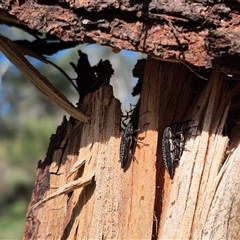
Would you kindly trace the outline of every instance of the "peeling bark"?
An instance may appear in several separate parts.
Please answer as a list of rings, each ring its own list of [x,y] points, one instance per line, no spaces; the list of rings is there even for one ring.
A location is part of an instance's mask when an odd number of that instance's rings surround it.
[[[190,1],[183,0],[179,1],[161,0],[155,1],[106,1],[102,2],[96,1],[48,1],[40,0],[38,1],[28,0],[23,2],[7,1],[0,3],[1,20],[10,24],[16,24],[17,20],[22,24],[26,24],[29,28],[48,33],[57,36],[65,41],[74,41],[90,43],[96,43],[109,46],[115,49],[126,49],[146,53],[156,58],[168,61],[172,60],[185,62],[197,67],[211,68],[228,73],[239,73],[238,66],[234,63],[239,61],[239,43],[238,39],[240,18],[239,14],[240,4],[238,1]]]

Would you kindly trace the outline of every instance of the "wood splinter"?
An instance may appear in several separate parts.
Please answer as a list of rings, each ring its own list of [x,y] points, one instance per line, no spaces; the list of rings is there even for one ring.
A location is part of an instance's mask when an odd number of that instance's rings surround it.
[[[73,166],[68,175],[65,179],[67,179],[71,176],[77,171],[85,164],[86,160],[87,159],[79,159]]]
[[[87,186],[87,185],[91,184],[94,179],[95,174],[93,173],[90,174],[90,175],[83,178],[78,179],[70,182],[58,188],[58,190],[45,198],[37,203],[31,206],[31,208],[35,208],[42,204],[43,203],[48,201],[63,194],[66,194],[73,191],[78,188]]]

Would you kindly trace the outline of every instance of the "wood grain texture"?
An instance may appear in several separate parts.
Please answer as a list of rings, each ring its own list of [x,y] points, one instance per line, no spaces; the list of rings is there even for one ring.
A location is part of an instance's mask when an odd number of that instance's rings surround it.
[[[239,124],[235,123],[229,130],[225,127],[229,125],[227,119],[232,119],[231,114],[238,112],[235,106],[240,89],[240,85],[235,81],[230,81],[221,73],[213,72],[208,81],[203,80],[192,73],[183,65],[159,61],[148,56],[140,101],[139,128],[148,123],[139,133],[138,139],[146,144],[138,142],[133,152],[134,158],[130,156],[125,169],[121,169],[119,159],[120,137],[120,103],[112,95],[112,90],[110,86],[106,86],[86,96],[81,105],[81,112],[92,115],[90,124],[83,124],[71,118],[68,122],[65,118],[52,139],[45,161],[39,164],[37,181],[33,193],[27,216],[27,221],[23,239],[162,239],[191,239],[214,238],[238,238],[239,216],[238,217],[239,203],[238,191],[239,187]],[[191,120],[189,128],[184,135],[186,142],[179,164],[172,180],[164,168],[161,145],[163,129],[176,121]],[[33,208],[32,205],[56,193],[57,189],[66,186],[73,186],[74,181],[84,179],[93,173],[95,174],[94,181],[83,188],[77,188],[73,187],[71,192],[62,194]]]
[[[186,150],[184,152],[174,178],[171,184],[166,183],[166,191],[168,195],[164,198],[163,211],[160,221],[160,226],[158,239],[210,239],[225,238],[228,236],[239,236],[231,221],[233,214],[232,209],[238,207],[238,197],[236,193],[233,189],[238,188],[239,178],[234,176],[238,175],[238,168],[233,164],[236,158],[235,151],[226,158],[226,154],[229,138],[221,134],[229,111],[229,96],[232,92],[226,91],[222,75],[218,73],[213,73],[205,88],[199,96],[195,105],[191,109],[194,122],[192,124],[203,130],[200,131],[196,129],[192,131],[193,135],[188,137],[186,144]],[[227,224],[232,225],[228,230]]]

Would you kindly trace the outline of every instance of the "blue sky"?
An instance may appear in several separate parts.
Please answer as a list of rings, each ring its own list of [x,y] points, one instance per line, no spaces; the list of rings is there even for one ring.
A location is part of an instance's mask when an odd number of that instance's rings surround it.
[[[75,56],[74,56],[76,60],[73,62],[77,62],[78,56],[77,49],[83,49],[88,55],[91,66],[98,63],[100,59],[106,60],[103,58],[107,55],[115,71],[110,83],[114,89],[114,95],[123,103],[124,109],[129,108],[130,103],[135,104],[139,97],[131,97],[132,88],[136,85],[137,79],[132,78],[132,70],[138,59],[145,57],[146,56],[135,52],[123,50],[119,53],[116,54],[111,51],[111,48],[97,45],[98,44],[89,45],[85,44],[84,47],[81,45],[77,46]],[[12,40],[28,39],[29,40],[34,39],[30,36],[26,36],[21,30],[16,29],[12,30],[12,29],[4,25],[0,25],[0,31],[4,36],[8,37]],[[11,67],[11,71],[19,71],[15,68],[12,65],[1,52],[0,54],[0,103],[4,96],[4,92],[2,86],[2,77],[9,67]],[[58,65],[58,61],[62,59],[68,53],[69,49],[67,50],[59,51],[58,53],[50,57],[49,59]],[[3,105],[1,104],[0,114],[7,113],[9,106],[8,104]],[[32,58],[31,59],[31,63],[37,67],[40,62]],[[75,78],[75,72],[73,71],[69,73],[70,77]],[[123,63],[122,61],[127,61],[127,68]]]

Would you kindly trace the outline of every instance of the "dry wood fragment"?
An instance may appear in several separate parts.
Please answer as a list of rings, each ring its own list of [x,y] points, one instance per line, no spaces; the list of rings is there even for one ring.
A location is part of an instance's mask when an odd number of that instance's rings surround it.
[[[213,202],[217,200],[220,203],[225,202],[226,194],[228,199],[238,199],[236,193],[231,191],[230,185],[238,185],[238,180],[231,177],[227,178],[223,177],[227,171],[238,171],[234,166],[234,170],[226,163],[235,155],[235,149],[227,161],[223,162],[227,148],[229,138],[222,135],[227,116],[229,111],[231,91],[225,91],[225,83],[222,75],[218,73],[213,73],[207,85],[200,95],[198,100],[191,109],[192,113],[192,119],[196,121],[192,124],[202,128],[201,132],[197,132],[193,129],[193,136],[188,137],[189,139],[186,144],[186,150],[184,152],[174,178],[171,184],[167,183],[163,206],[163,210],[160,221],[158,239],[200,239],[204,238],[217,239],[227,235],[227,219],[222,223],[219,217],[225,214],[227,210],[230,212],[230,207],[231,201],[228,202],[228,207],[217,207],[218,211],[214,210],[216,206]],[[227,186],[229,183],[230,193],[226,188],[223,195],[220,194],[220,186]],[[209,225],[207,225],[212,218],[213,210],[215,220]],[[178,229],[178,231],[173,231],[173,229]],[[236,234],[235,229],[232,234]]]
[[[66,179],[73,175],[76,171],[77,171],[85,164],[86,160],[84,159],[79,159],[73,166],[68,175],[66,178]]]
[[[60,107],[65,111],[75,118],[85,123],[89,123],[89,117],[85,115],[81,112],[69,102],[67,98],[44,77],[37,69],[32,66],[22,54],[21,50],[19,49],[19,45],[14,44],[12,41],[0,35],[0,49],[13,64],[22,72],[25,77],[33,83],[33,84],[41,93],[45,97],[52,103]]]
[[[50,174],[48,187],[48,174],[43,177],[40,194],[33,194],[32,202],[36,203],[34,196],[47,196],[55,191],[51,186],[65,185],[68,178],[77,178],[94,171],[96,181],[82,189],[76,189],[68,194],[64,194],[45,203],[42,208],[28,211],[28,221],[23,239],[53,239],[97,239],[222,239],[239,239],[239,222],[239,179],[240,173],[239,160],[240,130],[236,121],[240,120],[239,107],[239,75],[234,76],[234,80],[214,71],[201,73],[196,72],[194,66],[200,66],[206,69],[212,68],[225,73],[239,73],[239,36],[240,8],[239,1],[212,1],[208,0],[178,1],[110,1],[106,2],[96,1],[69,1],[69,7],[61,4],[47,5],[39,1],[26,0],[22,5],[12,0],[0,5],[0,9],[9,15],[0,15],[0,18],[16,23],[16,18],[30,27],[55,35],[66,41],[95,42],[117,49],[125,49],[143,52],[168,62],[157,61],[149,57],[144,78],[140,112],[151,111],[139,119],[139,127],[150,121],[147,131],[139,135],[150,145],[142,147],[137,145],[134,154],[136,161],[129,161],[127,169],[121,170],[118,161],[118,154],[120,138],[119,129],[119,105],[107,88],[87,97],[83,107],[92,113],[91,125],[81,125],[71,122],[73,129],[65,142],[67,143],[60,162],[56,151],[49,169],[56,169],[56,165],[60,166],[59,175]],[[186,139],[186,146],[172,181],[165,170],[162,160],[161,140],[163,129],[173,122],[192,119],[191,125],[198,127],[192,129]],[[190,73],[179,61],[183,62],[195,74]],[[81,166],[77,160],[86,159],[85,165]],[[225,130],[230,125],[228,121],[232,121],[231,130]],[[203,83],[198,77],[209,79]],[[231,149],[230,155],[225,154]]]
[[[86,186],[92,183],[94,177],[94,173],[93,173],[88,176],[83,177],[79,179],[72,181],[64,185],[59,187],[56,192],[53,193],[37,203],[31,206],[33,208],[35,208],[44,203],[50,200],[63,194],[66,194],[75,190],[81,187],[81,188]]]

